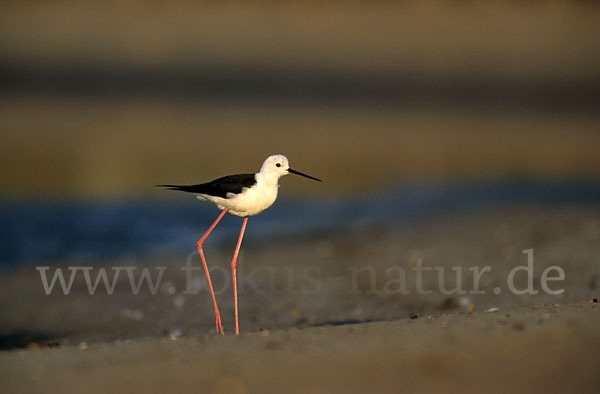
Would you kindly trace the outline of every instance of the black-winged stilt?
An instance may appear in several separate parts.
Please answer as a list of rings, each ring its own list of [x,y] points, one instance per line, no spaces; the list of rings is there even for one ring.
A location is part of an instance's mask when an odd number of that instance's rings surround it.
[[[198,199],[212,201],[223,211],[197,243],[199,253],[204,267],[212,297],[216,319],[216,331],[224,334],[219,311],[208,268],[203,251],[203,243],[225,214],[227,212],[244,218],[231,265],[234,291],[235,317],[236,336],[239,333],[237,289],[237,260],[247,222],[249,216],[257,215],[269,207],[275,202],[278,192],[278,181],[280,177],[291,173],[321,182],[321,180],[290,168],[288,159],[283,155],[272,155],[265,160],[259,172],[255,174],[243,174],[226,176],[207,183],[187,186],[179,185],[157,185],[166,189],[194,193]]]

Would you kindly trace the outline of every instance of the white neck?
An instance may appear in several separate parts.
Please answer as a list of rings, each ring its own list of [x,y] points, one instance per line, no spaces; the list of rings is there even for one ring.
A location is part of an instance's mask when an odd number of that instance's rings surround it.
[[[264,173],[260,172],[256,174],[257,183],[258,182],[262,183],[265,185],[269,186],[278,185],[278,181],[280,177],[279,174],[271,173]]]

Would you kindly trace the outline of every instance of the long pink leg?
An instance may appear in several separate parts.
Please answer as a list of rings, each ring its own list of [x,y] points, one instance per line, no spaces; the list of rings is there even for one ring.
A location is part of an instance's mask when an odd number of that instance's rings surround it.
[[[238,309],[237,281],[237,260],[242,241],[247,223],[248,218],[247,215],[244,219],[237,244],[231,264],[232,268],[232,272],[234,292],[235,316],[235,323],[236,335],[239,335]]]
[[[207,231],[197,243],[198,249],[204,268],[208,282],[213,302],[216,319],[216,329],[217,333],[222,332],[220,333],[224,335],[220,314],[218,308],[214,291],[205,257],[203,251],[203,244],[205,240],[213,230],[228,210],[226,207]]]

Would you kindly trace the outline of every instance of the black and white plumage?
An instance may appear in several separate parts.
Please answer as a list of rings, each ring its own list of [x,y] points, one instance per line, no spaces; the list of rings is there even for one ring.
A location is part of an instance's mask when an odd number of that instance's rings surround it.
[[[167,188],[167,190],[174,190],[194,193],[197,194],[204,194],[223,198],[227,198],[229,194],[238,194],[242,192],[244,188],[248,188],[253,186],[257,183],[256,178],[256,174],[240,174],[236,175],[232,175],[219,178],[207,183],[186,186],[184,185],[160,185]]]
[[[222,177],[207,183],[187,186],[177,185],[160,185],[170,190],[175,190],[193,193],[200,199],[211,201],[217,205],[222,211],[218,217],[198,242],[198,249],[207,278],[215,312],[215,323],[216,331],[224,334],[221,318],[203,249],[203,243],[225,214],[227,212],[244,217],[237,244],[231,264],[234,294],[235,326],[235,333],[239,334],[238,304],[237,289],[237,260],[249,215],[255,215],[270,207],[276,200],[279,186],[278,181],[281,176],[291,173],[309,178],[320,182],[321,180],[291,169],[287,158],[282,155],[272,155],[265,160],[259,172],[255,174],[241,174]]]
[[[275,202],[278,192],[278,181],[281,176],[291,173],[319,181],[318,179],[294,170],[290,168],[288,159],[282,155],[272,155],[266,159],[258,173],[232,175],[219,178],[207,183],[192,185],[160,185],[170,190],[174,190],[194,193],[200,199],[211,201],[221,209],[228,208],[229,212],[235,215],[243,217],[256,215],[268,208]]]

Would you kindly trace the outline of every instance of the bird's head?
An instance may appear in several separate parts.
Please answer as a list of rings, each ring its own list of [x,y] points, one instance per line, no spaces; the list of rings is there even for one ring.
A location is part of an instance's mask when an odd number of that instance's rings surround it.
[[[321,180],[317,178],[310,176],[290,168],[288,159],[283,155],[271,155],[266,159],[261,168],[260,173],[267,177],[272,177],[278,179],[282,176],[289,174],[294,174],[298,175],[314,180],[321,182]]]

